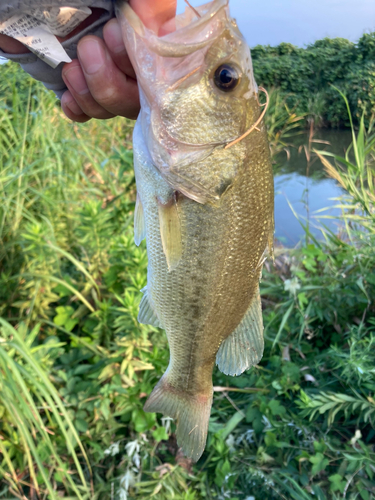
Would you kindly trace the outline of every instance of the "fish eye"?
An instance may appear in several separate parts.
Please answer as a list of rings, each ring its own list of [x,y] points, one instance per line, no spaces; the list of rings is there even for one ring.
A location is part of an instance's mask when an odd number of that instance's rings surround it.
[[[240,76],[238,70],[234,67],[229,64],[221,64],[216,70],[214,76],[214,82],[217,87],[224,92],[228,92],[234,90],[237,86],[240,80]]]

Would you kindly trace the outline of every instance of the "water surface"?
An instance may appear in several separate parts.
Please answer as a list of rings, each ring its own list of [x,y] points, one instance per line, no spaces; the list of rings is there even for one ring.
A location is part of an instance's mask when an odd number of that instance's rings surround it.
[[[295,246],[305,235],[303,228],[293,212],[297,213],[300,220],[305,224],[309,221],[311,231],[317,238],[322,238],[320,227],[324,225],[336,233],[339,229],[341,223],[337,220],[323,218],[322,216],[332,216],[336,217],[341,214],[341,210],[333,207],[339,202],[333,200],[341,195],[343,191],[338,185],[336,181],[327,177],[320,161],[312,155],[309,165],[303,145],[308,148],[309,136],[305,134],[295,138],[292,142],[293,146],[288,148],[290,155],[289,160],[286,153],[281,153],[277,158],[275,170],[275,237],[284,245],[290,247]],[[348,146],[351,142],[351,131],[323,130],[314,134],[314,140],[327,140],[331,145],[316,143],[311,144],[312,148],[319,150],[327,150],[343,156]],[[327,208],[324,212],[320,211]]]

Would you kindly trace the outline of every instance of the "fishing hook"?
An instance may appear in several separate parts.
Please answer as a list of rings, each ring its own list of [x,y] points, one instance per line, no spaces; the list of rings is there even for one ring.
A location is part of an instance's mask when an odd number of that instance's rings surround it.
[[[253,124],[251,128],[248,130],[241,136],[235,140],[226,145],[224,149],[228,149],[230,148],[241,141],[245,138],[255,129],[260,132],[260,130],[258,126],[264,117],[269,105],[269,95],[267,91],[262,87],[259,87],[259,90],[264,92],[266,95],[266,103],[259,106],[264,107],[264,109],[257,121]]]
[[[190,4],[188,0],[184,0],[187,5],[194,11],[198,18],[201,18],[202,17],[200,13],[199,13],[197,9],[196,9]]]

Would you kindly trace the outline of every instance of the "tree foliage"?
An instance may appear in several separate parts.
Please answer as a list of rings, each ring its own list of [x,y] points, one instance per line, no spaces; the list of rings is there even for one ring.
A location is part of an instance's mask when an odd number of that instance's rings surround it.
[[[296,106],[297,113],[305,114],[316,123],[334,127],[348,125],[348,118],[346,108],[340,96],[331,86],[339,88],[347,97],[357,121],[364,114],[367,121],[375,111],[375,32],[364,34],[356,44],[342,38],[327,38],[319,40],[305,48],[300,48],[288,43],[281,43],[278,47],[264,46],[257,46],[252,49],[252,54],[256,79],[259,84],[269,88],[274,87],[280,88],[288,97],[288,103],[292,108]]]

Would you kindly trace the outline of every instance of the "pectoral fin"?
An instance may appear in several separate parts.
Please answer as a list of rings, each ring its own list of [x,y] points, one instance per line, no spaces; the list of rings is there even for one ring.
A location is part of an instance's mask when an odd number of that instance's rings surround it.
[[[182,249],[181,228],[177,206],[177,199],[174,198],[167,204],[158,203],[159,211],[159,215],[160,231],[163,249],[167,262],[169,271],[175,270],[180,260],[182,253]]]
[[[144,294],[141,301],[139,308],[138,321],[142,324],[146,324],[162,328],[160,322],[149,301],[147,287],[146,287],[141,290]]]
[[[134,240],[136,245],[139,246],[142,241],[146,236],[146,229],[143,208],[143,206],[138,193],[137,193],[137,196],[134,217]]]
[[[257,292],[248,310],[236,330],[228,337],[224,341],[220,347],[216,357],[216,363],[220,371],[227,375],[234,376],[239,375],[252,366],[258,363],[262,357],[264,348],[262,311],[259,291],[259,287]]]

